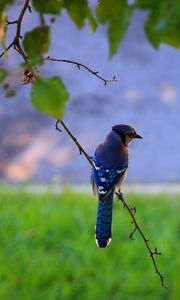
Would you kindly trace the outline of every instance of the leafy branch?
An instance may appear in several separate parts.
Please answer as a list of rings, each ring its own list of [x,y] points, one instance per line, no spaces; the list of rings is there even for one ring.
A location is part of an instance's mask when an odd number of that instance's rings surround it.
[[[143,240],[148,252],[149,252],[151,258],[155,269],[155,271],[158,275],[160,279],[161,283],[161,284],[164,288],[168,288],[167,287],[164,282],[164,275],[163,277],[159,270],[156,263],[155,258],[156,255],[161,255],[161,251],[160,253],[157,248],[156,246],[152,251],[148,243],[149,241],[145,236],[137,221],[135,217],[136,209],[135,207],[130,208],[126,202],[125,201],[123,195],[119,190],[116,194],[117,198],[123,203],[124,209],[125,207],[128,211],[132,219],[132,223],[134,224],[134,228],[129,237],[133,240],[134,233],[137,231],[138,231]],[[62,131],[58,126],[59,123],[62,123],[61,124],[66,131],[70,137],[75,143],[79,150],[81,156],[81,154],[83,154],[91,165],[93,167],[92,161],[90,156],[88,155],[84,149],[80,144],[72,133],[67,127],[64,123],[63,121],[58,120],[55,125],[56,130],[60,131],[58,132],[62,132]]]
[[[21,27],[23,18],[25,13],[28,8],[31,13],[32,11],[30,4],[30,0],[25,0],[24,4],[17,19],[18,20],[12,21],[6,20],[6,25],[11,25],[15,24],[17,25],[16,29],[16,33],[14,38],[12,42],[8,45],[8,47],[4,49],[4,51],[0,54],[0,58],[4,56],[12,47],[21,55],[26,63],[27,63],[29,59],[28,57],[22,48],[20,43],[20,39],[22,39],[21,32]],[[86,70],[99,79],[104,82],[104,85],[107,85],[107,83],[116,82],[118,81],[114,75],[112,79],[107,79],[103,77],[99,74],[99,71],[93,71],[92,69],[85,65],[79,62],[70,60],[64,59],[53,58],[49,56],[42,58],[43,61],[48,61],[61,62],[73,64],[77,66],[79,70],[82,68],[86,69]],[[38,76],[35,71],[31,69],[31,72],[33,76],[30,76],[30,80],[26,79],[23,83],[29,83],[32,78],[33,77],[37,79],[39,77]],[[40,13],[40,20],[41,26],[45,24],[44,17],[43,19],[43,14]],[[24,71],[27,73],[28,70]]]
[[[99,74],[99,71],[95,71],[80,62],[64,59],[53,58],[49,56],[43,58],[43,53],[48,51],[50,44],[50,27],[45,25],[45,19],[43,13],[39,12],[40,27],[34,28],[31,32],[27,32],[23,38],[21,34],[21,29],[23,18],[25,14],[26,10],[32,11],[30,4],[30,0],[25,0],[19,14],[18,18],[15,20],[6,20],[6,26],[16,25],[16,30],[15,35],[12,41],[4,51],[0,54],[0,58],[4,56],[7,51],[13,47],[23,59],[25,63],[24,72],[22,80],[22,84],[29,84],[33,79],[37,79],[33,83],[31,96],[32,103],[35,107],[37,109],[46,114],[54,117],[57,119],[61,119],[65,108],[65,103],[68,99],[68,93],[65,86],[61,80],[55,77],[49,78],[40,78],[38,69],[36,65],[41,65],[45,61],[51,61],[65,63],[69,63],[75,65],[80,69],[83,68],[96,77],[102,81],[106,85],[109,83],[116,82],[117,80],[115,76],[111,79],[105,78]],[[23,48],[21,45],[21,39],[23,39]],[[52,100],[52,90],[55,95]],[[33,48],[33,43],[35,43],[37,47]],[[40,98],[44,100],[42,102]],[[56,101],[54,98],[56,96]]]

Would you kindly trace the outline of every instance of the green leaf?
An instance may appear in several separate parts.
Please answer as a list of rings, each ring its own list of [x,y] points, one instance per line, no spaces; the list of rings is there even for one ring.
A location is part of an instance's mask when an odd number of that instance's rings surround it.
[[[33,5],[36,10],[41,13],[54,14],[59,15],[61,11],[61,7],[62,5],[60,0],[33,0]]]
[[[168,27],[166,31],[162,37],[162,42],[163,42],[178,49],[180,48],[180,36],[179,32],[180,26],[180,22],[175,23],[177,24],[173,24],[169,26]]]
[[[126,0],[119,1],[117,0],[102,0],[97,7],[96,12],[97,17],[99,21],[103,24],[104,24],[108,23],[109,25],[108,35],[109,41],[109,48],[110,46],[109,56],[111,57],[117,52],[119,45],[121,42],[124,36],[130,22],[131,16],[133,9],[134,8],[128,5]]]
[[[148,38],[152,45],[153,45],[157,50],[162,39],[164,33],[168,25],[168,20],[164,19],[160,19],[156,12],[153,12],[149,17],[145,25],[145,31]]]
[[[91,33],[94,33],[96,31],[97,27],[98,26],[96,21],[90,8],[88,8],[88,10],[87,17],[89,22],[90,28]]]
[[[6,77],[8,73],[7,70],[4,69],[0,69],[0,83],[3,82],[3,81]]]
[[[156,7],[158,7],[160,2],[165,1],[163,0],[157,0],[159,1],[155,0],[137,0],[135,4],[136,7],[139,8],[143,9],[147,9],[151,8],[156,9]]]
[[[6,6],[13,3],[14,2],[16,1],[14,0],[0,0],[0,12],[1,14],[3,10],[4,10]]]
[[[86,0],[64,0],[63,3],[64,7],[66,8],[68,13],[70,17],[74,22],[79,29],[81,29],[84,25],[85,21],[88,11],[88,1]]]
[[[53,77],[51,78],[41,78],[36,81],[33,85],[31,95],[32,103],[35,108],[46,114],[54,117],[58,119],[62,118],[64,111],[65,105],[68,99],[68,93],[62,81],[57,77]]]
[[[168,0],[161,2],[160,0],[158,3],[158,7],[157,5],[155,10],[154,7],[153,7],[145,25],[145,31],[148,38],[152,45],[157,49],[159,45],[161,42],[165,42],[170,45],[176,47],[180,47],[180,40],[179,29],[178,29],[180,25],[180,7],[174,2],[170,3]]]
[[[28,56],[32,59],[40,57],[39,58],[43,55],[43,54],[48,52],[50,44],[50,27],[48,26],[44,26],[40,27],[37,27],[30,32],[28,32],[26,33],[23,41],[23,45],[26,52]]]

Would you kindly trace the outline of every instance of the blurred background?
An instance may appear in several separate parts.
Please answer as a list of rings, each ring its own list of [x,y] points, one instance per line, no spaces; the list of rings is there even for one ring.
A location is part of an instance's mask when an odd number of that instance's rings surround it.
[[[89,27],[85,26],[82,30],[78,30],[73,23],[67,16],[66,12],[52,24],[52,42],[49,54],[53,57],[59,57],[79,61],[89,66],[94,70],[98,70],[105,78],[111,78],[115,75],[118,79],[118,83],[111,83],[106,86],[99,80],[83,69],[79,70],[75,65],[47,62],[41,69],[41,74],[45,76],[61,76],[70,93],[70,100],[65,111],[64,120],[69,127],[89,154],[92,155],[98,143],[102,142],[107,133],[115,123],[124,123],[132,125],[143,137],[143,141],[135,141],[130,148],[130,162],[127,182],[177,182],[180,178],[180,139],[179,131],[180,125],[179,115],[180,111],[180,89],[179,85],[180,71],[180,58],[179,51],[162,43],[158,52],[148,42],[142,29],[148,13],[136,10],[133,15],[131,24],[117,54],[112,59],[108,61],[108,44],[105,27],[100,26],[95,34],[89,34]],[[55,131],[54,120],[35,111],[30,102],[30,85],[24,86],[19,83],[22,75],[17,67],[21,58],[11,49],[9,59],[0,61],[1,67],[8,64],[9,68],[14,68],[10,79],[17,87],[16,97],[6,98],[1,88],[0,115],[0,138],[1,142],[0,157],[0,181],[5,182],[18,183],[25,182],[48,183],[54,180],[59,183],[89,183],[90,168],[85,159],[79,156],[77,148],[64,131],[61,135]],[[23,24],[23,31],[30,30],[39,22],[37,14],[27,14]],[[18,13],[20,5],[10,9],[9,14],[10,21]],[[12,32],[10,30],[7,40],[11,39]]]
[[[61,134],[55,130],[55,120],[40,113],[32,107],[30,97],[30,85],[21,85],[22,72],[18,67],[21,59],[14,50],[10,50],[8,59],[0,59],[0,68],[7,67],[12,70],[9,79],[12,89],[18,89],[15,97],[5,97],[4,89],[0,86],[0,258],[0,300],[57,300],[61,299],[118,300],[178,300],[180,293],[180,259],[179,255],[180,235],[180,193],[170,193],[172,184],[179,186],[180,174],[180,87],[179,83],[180,73],[180,58],[179,51],[162,43],[157,52],[147,40],[142,27],[148,14],[139,10],[135,10],[128,30],[117,54],[108,61],[108,46],[106,26],[99,25],[97,32],[91,36],[88,25],[79,31],[64,11],[52,25],[52,40],[49,56],[78,61],[99,72],[103,77],[111,79],[114,75],[118,78],[118,82],[106,85],[86,71],[69,64],[61,64],[50,62],[41,67],[41,75],[46,76],[61,76],[70,93],[70,98],[64,114],[64,121],[88,153],[92,155],[97,145],[101,142],[114,124],[125,123],[134,127],[139,134],[143,136],[143,141],[134,141],[130,147],[130,163],[126,182],[132,184],[151,184],[149,191],[141,185],[138,193],[125,194],[129,205],[137,208],[137,218],[152,248],[157,247],[164,255],[156,257],[159,270],[165,277],[165,282],[168,286],[167,290],[162,287],[142,240],[136,232],[134,241],[129,240],[129,235],[133,228],[130,217],[121,204],[114,201],[113,220],[113,239],[111,244],[106,250],[98,249],[95,244],[94,234],[97,206],[96,198],[86,193],[89,192],[90,167],[85,158],[79,155],[78,149],[64,130]],[[23,21],[22,33],[35,27],[40,22],[36,13],[31,14],[27,13]],[[23,1],[19,1],[7,11],[9,20],[14,20],[14,16],[18,14]],[[52,189],[50,184],[64,187],[62,192]],[[154,184],[161,185],[161,194],[157,194]],[[72,192],[73,183],[79,187],[79,193]],[[10,29],[7,33],[7,43],[13,38]],[[40,184],[46,184],[46,190],[41,191]],[[97,1],[89,1],[95,7]],[[51,18],[46,16],[48,23]]]

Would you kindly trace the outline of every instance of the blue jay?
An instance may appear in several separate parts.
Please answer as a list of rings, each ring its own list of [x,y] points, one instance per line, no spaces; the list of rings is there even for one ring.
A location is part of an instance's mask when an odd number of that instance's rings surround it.
[[[111,241],[112,233],[111,234],[112,212],[113,198],[115,190],[121,191],[121,187],[127,173],[128,163],[128,146],[133,139],[137,138],[141,139],[142,137],[136,133],[136,132],[131,126],[127,125],[120,124],[112,127],[112,129],[106,138],[104,142],[98,145],[92,158],[93,166],[91,177],[91,181],[94,194],[98,194],[98,207],[95,232],[96,242],[97,246],[101,248],[108,246]]]

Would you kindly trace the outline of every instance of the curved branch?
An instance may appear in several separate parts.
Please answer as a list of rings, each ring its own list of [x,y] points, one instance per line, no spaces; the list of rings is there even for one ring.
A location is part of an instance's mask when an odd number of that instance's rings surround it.
[[[15,41],[11,42],[9,46],[0,54],[0,58],[5,55],[6,51],[7,53],[9,49],[14,46],[14,42]]]
[[[125,201],[122,193],[119,191],[120,192],[116,192],[117,198],[123,203],[124,209],[125,207],[128,211],[131,217],[135,227],[134,228],[132,232],[130,234],[130,238],[133,239],[133,236],[136,230],[138,231],[142,238],[149,253],[153,263],[155,270],[155,271],[158,275],[160,279],[161,283],[161,284],[164,288],[168,288],[167,287],[164,283],[164,278],[158,269],[155,259],[154,255],[161,255],[161,254],[156,247],[155,247],[154,251],[152,251],[148,243],[149,241],[145,236],[142,230],[138,224],[136,219],[134,215],[136,211],[134,208],[130,208]]]
[[[24,4],[20,12],[19,16],[17,20],[17,25],[16,36],[17,38],[21,38],[21,26],[22,20],[26,11],[29,7],[29,4],[30,0],[25,0]]]
[[[99,76],[99,71],[94,71],[87,66],[79,62],[74,61],[70,60],[64,59],[53,58],[49,56],[46,57],[41,60],[46,61],[48,61],[61,62],[73,64],[77,66],[80,71],[80,69],[81,67],[85,69],[92,74],[98,78],[105,83],[103,84],[106,85],[107,85],[107,83],[117,82],[118,81],[115,76],[111,79],[107,79],[103,77],[100,74]]]
[[[12,21],[8,21],[7,19],[7,25],[16,24],[17,24],[16,29],[16,33],[14,38],[10,45],[0,54],[0,59],[13,45],[14,47],[14,49],[18,51],[22,56],[26,63],[27,61],[27,57],[22,48],[20,44],[21,34],[21,26],[24,15],[26,11],[29,7],[29,4],[30,0],[25,0],[24,4],[17,19],[18,20]]]
[[[58,123],[62,123],[61,124],[71,138],[75,143],[79,150],[80,155],[84,154],[84,155],[88,161],[91,165],[92,167],[93,165],[91,158],[86,152],[84,149],[79,143],[75,137],[68,128],[62,120],[57,120],[56,125],[55,123],[56,130],[57,130],[61,132],[63,131],[59,129],[58,124]]]

